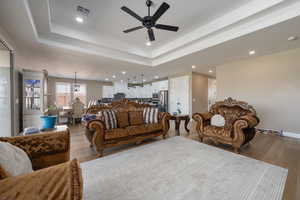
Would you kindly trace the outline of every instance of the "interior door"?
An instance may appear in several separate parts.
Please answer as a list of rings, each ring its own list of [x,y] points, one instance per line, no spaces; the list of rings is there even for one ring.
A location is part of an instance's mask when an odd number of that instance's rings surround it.
[[[11,53],[4,43],[0,41],[0,120],[0,125],[1,129],[0,133],[0,137],[7,137],[12,136],[13,129],[12,128],[12,101],[11,103],[12,97],[11,99],[12,90],[11,92],[12,86],[12,72],[11,63]]]

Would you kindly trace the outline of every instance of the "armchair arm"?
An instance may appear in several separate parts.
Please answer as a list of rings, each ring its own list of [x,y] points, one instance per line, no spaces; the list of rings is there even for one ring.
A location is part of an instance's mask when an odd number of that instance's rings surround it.
[[[81,200],[83,191],[83,183],[82,179],[81,170],[77,161],[78,160],[73,160],[66,163],[47,168],[40,170],[35,171],[31,173],[13,177],[9,177],[4,179],[0,181],[0,199],[7,200],[23,200],[27,199],[34,200]]]
[[[237,146],[241,146],[242,144],[246,143],[252,139],[255,135],[255,131],[253,128],[258,125],[259,121],[259,118],[253,115],[246,115],[241,117],[234,122],[233,140],[234,142]]]
[[[88,122],[87,127],[89,130],[93,132],[93,134],[91,137],[91,142],[93,147],[98,153],[102,154],[103,149],[103,145],[105,138],[105,126],[104,122],[98,119],[94,120],[92,120]]]
[[[260,121],[258,117],[253,115],[245,115],[241,117],[240,116],[239,120],[244,120],[248,123],[248,127],[251,128],[252,128],[258,125],[259,121]]]
[[[205,125],[209,124],[210,121],[213,116],[213,114],[209,112],[205,113],[197,113],[193,114],[192,118],[197,122],[196,129],[198,132],[199,134],[199,130],[201,132],[203,132],[203,129]]]
[[[34,170],[39,169],[47,167],[69,161],[70,155],[70,133],[68,128],[66,131],[57,132],[53,133],[44,133],[24,136],[8,137],[0,138],[0,141],[7,142],[20,148],[24,150],[28,155],[31,160]]]

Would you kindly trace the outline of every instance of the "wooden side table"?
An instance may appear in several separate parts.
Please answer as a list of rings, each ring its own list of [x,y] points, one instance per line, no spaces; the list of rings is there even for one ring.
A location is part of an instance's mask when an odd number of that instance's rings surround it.
[[[172,115],[170,119],[170,120],[174,120],[175,122],[175,127],[176,135],[179,136],[180,136],[180,125],[181,121],[185,121],[184,126],[185,130],[189,133],[190,131],[187,126],[188,126],[188,124],[190,120],[190,119],[189,115]]]

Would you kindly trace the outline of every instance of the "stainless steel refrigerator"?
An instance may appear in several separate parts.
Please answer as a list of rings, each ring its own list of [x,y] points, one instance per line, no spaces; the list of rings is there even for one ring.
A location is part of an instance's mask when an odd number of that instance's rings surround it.
[[[158,105],[160,112],[168,112],[168,90],[162,90],[160,91],[159,92],[159,105]]]

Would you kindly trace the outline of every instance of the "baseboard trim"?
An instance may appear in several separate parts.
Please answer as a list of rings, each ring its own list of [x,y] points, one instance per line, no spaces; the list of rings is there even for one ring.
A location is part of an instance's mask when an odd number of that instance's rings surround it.
[[[296,138],[300,139],[300,134],[298,133],[287,132],[283,131],[282,134],[283,136],[287,137]]]

